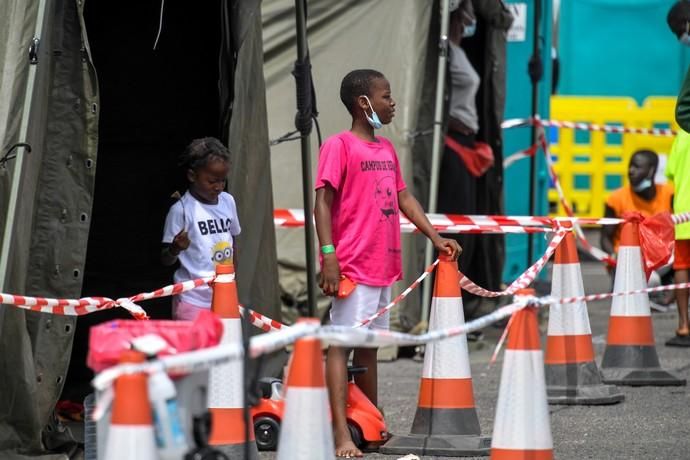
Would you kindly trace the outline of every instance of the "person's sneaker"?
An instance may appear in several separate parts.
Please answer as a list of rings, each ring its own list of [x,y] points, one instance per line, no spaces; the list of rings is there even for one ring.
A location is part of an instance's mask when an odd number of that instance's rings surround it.
[[[661,292],[653,292],[649,294],[650,307],[653,311],[662,312],[667,312],[675,308],[675,296],[673,291],[665,291]]]
[[[664,313],[669,311],[673,308],[675,307],[675,303],[672,305],[663,305],[656,302],[650,299],[650,309],[654,312],[660,312]]]
[[[672,291],[662,291],[660,292],[650,292],[649,297],[650,301],[654,302],[660,305],[666,306],[669,305],[675,301],[675,293]]]
[[[483,339],[484,335],[482,331],[473,331],[466,334],[468,342],[477,342]]]

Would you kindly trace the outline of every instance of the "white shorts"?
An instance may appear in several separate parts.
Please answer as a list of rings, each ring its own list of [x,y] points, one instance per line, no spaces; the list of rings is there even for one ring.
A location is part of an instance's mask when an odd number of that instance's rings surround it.
[[[333,299],[330,315],[331,323],[335,325],[348,326],[352,327],[371,316],[382,308],[390,303],[391,295],[391,286],[381,287],[358,284],[349,296],[343,299],[337,298]],[[373,329],[389,330],[389,311],[362,327]]]

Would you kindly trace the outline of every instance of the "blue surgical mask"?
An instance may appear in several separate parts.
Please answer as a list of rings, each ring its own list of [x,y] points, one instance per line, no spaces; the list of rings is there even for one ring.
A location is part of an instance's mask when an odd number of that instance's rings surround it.
[[[465,38],[470,37],[474,35],[476,31],[476,21],[474,18],[471,23],[468,25],[464,25],[463,30],[462,37]]]
[[[375,129],[380,129],[383,125],[379,118],[377,114],[373,109],[373,107],[369,99],[366,95],[362,95],[367,101],[371,109],[372,113],[370,117],[364,110],[365,116],[369,124]]]
[[[633,187],[634,192],[641,192],[646,190],[652,187],[653,184],[651,179],[649,178],[644,178],[638,185]]]
[[[679,42],[686,46],[690,46],[690,34],[687,33],[689,32],[684,32],[679,39]]]

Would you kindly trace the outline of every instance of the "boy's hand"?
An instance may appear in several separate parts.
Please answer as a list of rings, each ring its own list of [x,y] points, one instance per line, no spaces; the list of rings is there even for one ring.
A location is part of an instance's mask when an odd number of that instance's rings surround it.
[[[329,296],[333,296],[337,295],[340,279],[340,272],[339,263],[335,253],[323,255],[323,268],[321,274],[320,273],[319,285],[325,295]]]
[[[182,251],[187,249],[190,245],[190,240],[187,231],[182,230],[175,236],[172,242],[171,246],[172,252],[178,254]]]
[[[439,237],[431,241],[435,248],[439,253],[443,253],[450,256],[453,261],[457,260],[462,252],[462,248],[461,247],[456,240],[445,238]]]

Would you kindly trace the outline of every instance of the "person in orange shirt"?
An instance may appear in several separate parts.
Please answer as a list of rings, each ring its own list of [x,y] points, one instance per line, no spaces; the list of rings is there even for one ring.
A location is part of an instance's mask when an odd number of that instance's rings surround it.
[[[654,179],[658,167],[659,161],[657,154],[650,150],[640,150],[635,152],[631,158],[628,168],[629,185],[612,192],[607,198],[605,208],[605,217],[612,217],[619,218],[627,211],[637,211],[646,217],[665,211],[672,212],[674,191],[671,184],[655,184]],[[606,225],[602,227],[601,238],[601,248],[615,258],[619,243],[621,226]],[[659,284],[661,279],[671,276],[670,266],[666,266],[657,270],[650,279],[650,284]],[[666,305],[672,301],[672,296],[663,294],[658,300],[662,305]]]

